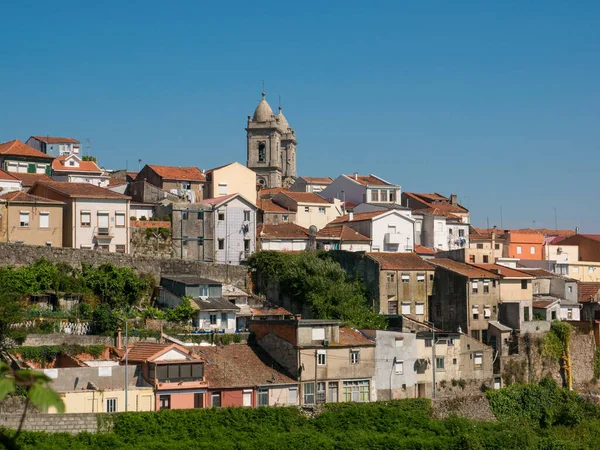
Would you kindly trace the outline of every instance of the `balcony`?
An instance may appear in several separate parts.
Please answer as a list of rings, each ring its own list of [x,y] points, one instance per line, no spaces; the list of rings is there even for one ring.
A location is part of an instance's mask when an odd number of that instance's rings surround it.
[[[400,233],[386,233],[384,239],[385,244],[389,244],[398,245],[402,243],[403,239],[407,239],[402,237],[404,236]]]
[[[94,236],[98,239],[111,239],[113,236],[113,230],[109,227],[95,227],[94,230]]]

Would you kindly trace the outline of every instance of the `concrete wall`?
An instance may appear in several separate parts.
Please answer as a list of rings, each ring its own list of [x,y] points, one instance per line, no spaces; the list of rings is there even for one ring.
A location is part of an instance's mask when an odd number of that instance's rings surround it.
[[[506,279],[500,279],[500,302],[509,301],[531,300],[533,296],[532,284],[532,280]],[[522,281],[526,281],[526,288],[523,290]]]
[[[78,267],[83,262],[97,266],[108,262],[119,267],[129,267],[140,273],[149,273],[159,280],[161,274],[191,274],[222,282],[227,282],[243,289],[248,286],[248,269],[243,266],[233,266],[176,259],[163,259],[146,256],[119,254],[67,248],[61,248],[30,246],[26,246],[14,244],[0,243],[0,260],[5,265],[21,265],[30,264],[41,258],[46,258],[54,262],[63,262]]]

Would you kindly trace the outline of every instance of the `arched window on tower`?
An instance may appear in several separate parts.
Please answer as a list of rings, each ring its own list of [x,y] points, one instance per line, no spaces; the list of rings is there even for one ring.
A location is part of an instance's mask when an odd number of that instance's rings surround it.
[[[266,146],[264,142],[260,142],[258,146],[258,161],[261,162],[265,162],[266,160]]]
[[[283,170],[284,165],[283,162],[283,151],[281,151],[280,154],[280,166]]]

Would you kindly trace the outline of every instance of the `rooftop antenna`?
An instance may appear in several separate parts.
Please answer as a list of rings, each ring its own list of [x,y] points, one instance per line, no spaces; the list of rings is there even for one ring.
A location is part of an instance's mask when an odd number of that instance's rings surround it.
[[[86,156],[90,156],[91,140],[90,138],[86,138]]]

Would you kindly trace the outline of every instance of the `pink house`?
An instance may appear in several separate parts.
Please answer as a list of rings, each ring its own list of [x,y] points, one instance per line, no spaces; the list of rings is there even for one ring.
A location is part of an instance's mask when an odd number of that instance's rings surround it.
[[[175,344],[138,343],[131,347],[128,355],[129,363],[135,363],[140,365],[144,377],[154,388],[155,394],[156,410],[165,409],[180,409],[203,408],[207,403],[207,384],[204,374],[204,361],[197,356],[190,353],[185,347]]]

